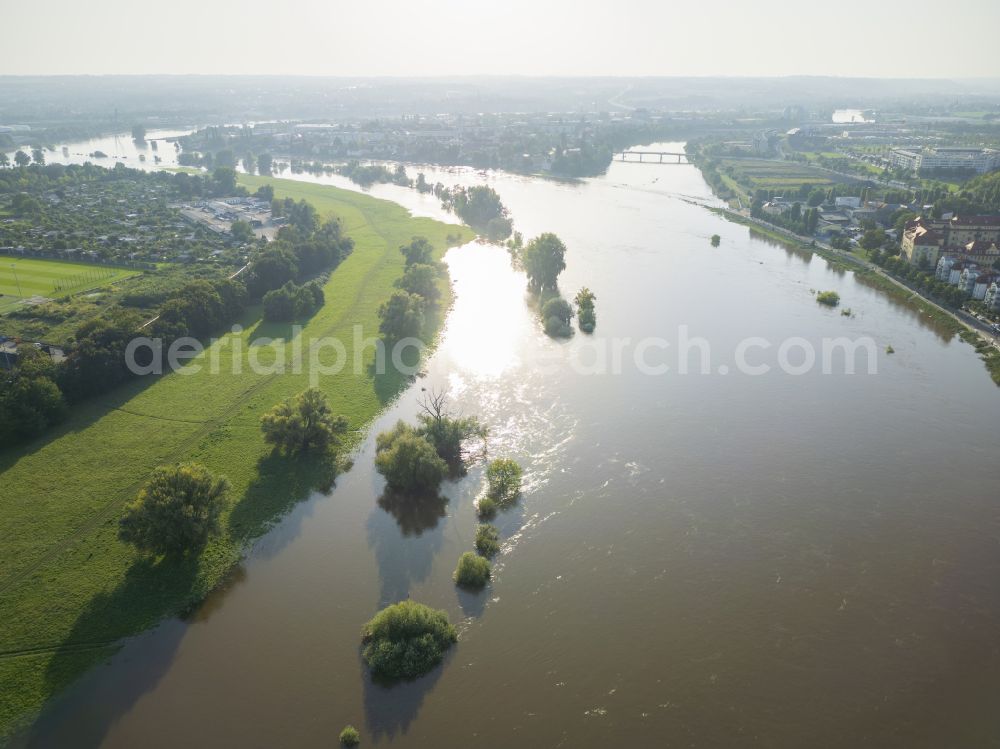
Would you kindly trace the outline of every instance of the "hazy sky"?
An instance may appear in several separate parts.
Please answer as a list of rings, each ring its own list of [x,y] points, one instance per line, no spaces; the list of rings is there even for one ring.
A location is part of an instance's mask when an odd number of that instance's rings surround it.
[[[147,4],[126,0],[38,0],[9,3],[2,16],[4,34],[0,50],[0,74],[221,73],[412,76],[469,74],[586,75],[767,75],[822,74],[853,76],[946,77],[1000,77],[997,33],[1000,28],[1000,0],[832,0],[828,2],[773,3],[748,0],[526,0],[349,0],[172,0]]]

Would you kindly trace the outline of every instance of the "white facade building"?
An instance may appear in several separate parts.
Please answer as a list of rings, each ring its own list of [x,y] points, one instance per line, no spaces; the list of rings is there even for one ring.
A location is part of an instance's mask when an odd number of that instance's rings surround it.
[[[1000,151],[992,149],[960,148],[930,148],[918,149],[896,148],[891,150],[889,158],[891,164],[917,173],[941,171],[986,173],[1000,168]]]

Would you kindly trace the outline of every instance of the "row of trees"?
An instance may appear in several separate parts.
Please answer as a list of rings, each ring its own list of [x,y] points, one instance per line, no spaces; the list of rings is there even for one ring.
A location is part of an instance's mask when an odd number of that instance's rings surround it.
[[[380,332],[387,341],[398,341],[408,337],[419,337],[423,331],[426,313],[438,303],[441,294],[440,280],[445,270],[442,264],[435,260],[433,246],[424,237],[416,237],[408,244],[399,248],[405,259],[405,269],[403,275],[394,283],[397,289],[380,308]]]
[[[305,201],[297,202],[287,199],[276,204],[280,209],[280,214],[288,219],[288,225],[281,228],[275,240],[256,256],[248,268],[246,285],[252,299],[262,299],[269,291],[280,289],[290,282],[303,283],[319,273],[331,270],[339,265],[353,250],[353,240],[343,234],[341,225],[335,218],[320,225],[318,215],[313,207]]]
[[[445,207],[451,210],[467,224],[486,236],[490,241],[499,242],[511,236],[513,224],[508,210],[501,201],[499,195],[493,188],[481,185],[469,187],[458,186],[442,192],[440,196]]]
[[[39,147],[31,148],[31,155],[21,150],[15,152],[12,163],[6,153],[0,152],[0,168],[7,168],[12,165],[18,168],[23,168],[27,167],[33,163],[42,166],[46,163],[43,149]]]
[[[32,347],[23,347],[16,367],[3,372],[2,386],[0,390],[0,446],[7,446],[36,437],[53,425],[65,420],[68,410],[66,401],[56,382],[58,375],[56,365],[48,354]]]
[[[278,239],[252,262],[246,287],[240,281],[221,279],[197,279],[170,293],[159,308],[159,315],[148,331],[149,336],[161,339],[162,347],[182,336],[206,337],[227,327],[243,314],[250,294],[258,298],[273,290],[278,291],[264,301],[267,319],[287,320],[310,315],[325,301],[319,283],[295,284],[296,279],[336,265],[352,250],[353,242],[341,234],[340,224],[333,220],[318,227],[318,219],[310,205],[292,202],[282,206],[291,216],[292,223],[280,231]],[[10,445],[35,437],[65,418],[68,405],[110,390],[135,376],[127,365],[126,350],[144,322],[140,313],[116,305],[77,328],[68,358],[58,366],[50,361],[43,366],[28,347],[22,346],[24,357],[0,382],[0,445]],[[136,351],[136,363],[141,367],[149,363],[141,358],[154,355],[147,347]]]
[[[323,306],[325,298],[321,283],[317,281],[312,281],[302,285],[290,281],[280,288],[269,291],[263,297],[263,316],[266,321],[286,322],[308,318]]]
[[[209,170],[221,168],[234,169],[240,165],[246,173],[251,174],[258,173],[265,176],[272,174],[274,163],[273,157],[268,153],[255,154],[247,151],[240,158],[230,149],[221,149],[214,152],[210,151],[184,150],[178,154],[178,162],[180,166],[199,167]]]
[[[485,185],[446,187],[440,183],[431,186],[423,173],[419,173],[415,180],[410,178],[403,164],[397,164],[393,170],[382,164],[362,164],[355,159],[343,165],[336,167],[336,171],[365,188],[377,183],[389,183],[413,188],[422,193],[433,193],[441,202],[443,208],[453,212],[466,223],[495,243],[511,237],[513,223],[508,210],[494,189]]]

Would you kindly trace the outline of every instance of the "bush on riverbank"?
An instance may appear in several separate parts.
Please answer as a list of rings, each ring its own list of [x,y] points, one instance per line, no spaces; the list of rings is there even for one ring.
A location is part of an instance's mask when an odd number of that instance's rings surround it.
[[[491,577],[491,566],[488,560],[472,552],[464,552],[460,558],[453,576],[455,583],[462,587],[477,589],[484,587]]]
[[[289,322],[295,320],[303,320],[311,316],[322,307],[325,301],[322,285],[315,281],[300,285],[290,281],[281,287],[267,292],[263,297],[263,316],[265,320],[277,322]]]
[[[392,293],[389,299],[379,308],[380,323],[379,330],[385,339],[391,342],[398,341],[410,337],[418,337],[423,329],[425,320],[424,309],[427,304],[423,297],[400,289]]]
[[[384,608],[362,628],[363,658],[376,678],[388,681],[416,678],[426,673],[440,663],[444,654],[457,640],[456,630],[450,623],[446,612],[433,609],[409,599]]]
[[[211,537],[219,532],[219,518],[230,488],[229,482],[223,477],[217,477],[200,464],[187,463],[178,465],[158,467],[133,501],[127,505],[119,524],[119,536],[123,542],[133,544],[141,551],[157,555],[166,554],[184,554],[202,549]]]
[[[322,452],[338,444],[339,436],[347,431],[348,423],[343,416],[334,416],[323,393],[317,388],[310,388],[278,404],[262,416],[260,421],[265,441],[278,449],[290,454],[310,452]]]

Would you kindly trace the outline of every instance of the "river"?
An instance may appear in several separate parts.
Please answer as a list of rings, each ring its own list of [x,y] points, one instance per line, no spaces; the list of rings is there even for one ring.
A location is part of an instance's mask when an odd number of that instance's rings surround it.
[[[982,747],[996,743],[1000,663],[1000,473],[995,460],[1000,396],[971,347],[941,334],[909,309],[824,263],[758,239],[697,204],[715,202],[694,166],[613,163],[607,176],[573,183],[467,170],[427,170],[430,181],[494,185],[526,236],[554,230],[570,248],[560,286],[569,298],[584,284],[597,294],[598,331],[560,342],[546,338],[525,299],[525,276],[511,269],[504,249],[474,244],[454,249],[446,256],[458,297],[426,373],[375,425],[371,434],[401,418],[412,418],[424,388],[446,389],[454,405],[491,426],[490,453],[516,458],[527,470],[524,499],[496,521],[504,541],[493,582],[482,595],[460,593],[450,579],[458,556],[472,546],[483,467],[444,487],[447,504],[399,518],[377,504],[383,482],[373,470],[373,439],[367,439],[334,490],[302,501],[255,547],[227,584],[186,620],[173,619],[134,639],[58,699],[24,743],[41,747],[331,747],[344,724],[358,726],[365,746],[422,747],[734,747]],[[417,682],[386,689],[371,684],[359,656],[359,628],[380,606],[408,597],[448,611],[461,637],[442,667]],[[875,342],[874,375],[863,357],[855,375],[779,372],[778,345],[800,337],[799,349],[844,336]],[[707,372],[680,374],[683,337],[704,339],[711,349]],[[423,215],[442,216],[435,200],[397,186],[373,189]],[[736,365],[740,341],[763,339],[747,358],[772,369],[752,376]],[[815,290],[837,290],[851,317],[815,303]]]

